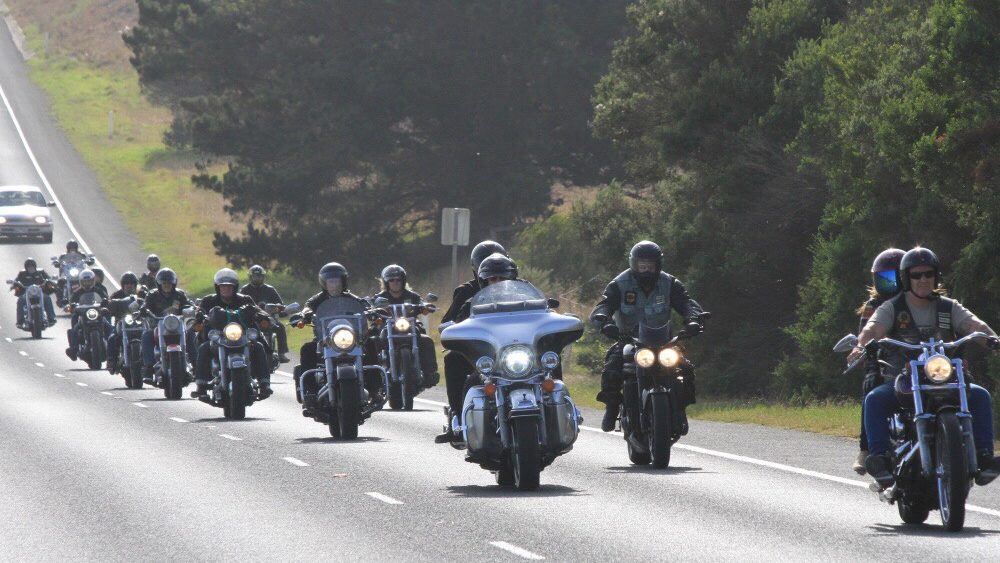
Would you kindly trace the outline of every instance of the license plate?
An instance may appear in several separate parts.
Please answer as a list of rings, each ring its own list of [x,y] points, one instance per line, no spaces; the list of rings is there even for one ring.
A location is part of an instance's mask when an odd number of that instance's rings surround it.
[[[167,352],[178,352],[182,350],[182,346],[175,344],[170,344],[172,345],[167,345],[166,348]]]

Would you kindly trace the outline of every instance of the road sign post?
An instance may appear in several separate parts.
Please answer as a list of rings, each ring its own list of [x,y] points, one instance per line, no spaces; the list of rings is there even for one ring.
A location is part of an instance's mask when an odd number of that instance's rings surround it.
[[[458,286],[457,259],[459,246],[469,246],[469,241],[471,218],[471,210],[464,208],[443,208],[442,213],[442,224],[441,232],[443,245],[452,247],[452,268],[451,277],[454,285]]]

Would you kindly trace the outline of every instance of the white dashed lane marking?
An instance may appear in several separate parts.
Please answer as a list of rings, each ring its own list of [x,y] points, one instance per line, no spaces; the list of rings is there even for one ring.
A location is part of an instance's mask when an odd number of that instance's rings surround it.
[[[38,367],[43,368],[45,367],[43,363],[39,362],[35,362],[35,365]]]
[[[498,548],[528,560],[545,560],[543,556],[536,554],[517,546],[503,541],[494,541],[489,543]]]
[[[309,467],[309,464],[298,459],[293,457],[284,457],[282,459],[293,465],[301,467]]]
[[[229,440],[236,441],[242,441],[243,439],[238,437],[227,434],[220,434],[219,436]]]
[[[403,502],[388,496],[382,494],[377,492],[366,492],[365,494],[375,499],[387,504],[394,505],[400,505],[404,504]]]
[[[182,418],[176,417],[170,417],[170,420],[180,423],[186,423],[189,421],[187,420]]]
[[[131,403],[137,407],[144,408],[149,408],[148,406],[143,404],[139,402],[138,402]]]
[[[76,382],[76,385],[83,387],[87,387],[88,385],[88,384],[81,382]]]

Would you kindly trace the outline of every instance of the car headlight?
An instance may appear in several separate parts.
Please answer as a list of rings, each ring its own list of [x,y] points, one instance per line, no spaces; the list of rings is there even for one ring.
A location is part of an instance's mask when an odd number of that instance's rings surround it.
[[[680,360],[681,357],[679,352],[673,348],[665,348],[659,352],[658,359],[661,365],[668,368],[676,366]]]
[[[398,318],[394,323],[394,327],[397,332],[404,333],[409,332],[411,328],[411,322],[406,318]]]
[[[642,348],[635,352],[635,361],[637,365],[644,368],[648,368],[652,366],[656,360],[656,356],[654,352],[647,348]]]
[[[493,372],[494,368],[494,361],[491,357],[487,356],[481,356],[476,362],[476,368],[479,373],[484,374],[488,374]]]
[[[525,346],[515,346],[509,348],[503,352],[501,360],[501,365],[508,375],[515,377],[523,377],[529,374],[533,366],[533,355],[531,349]]]
[[[43,224],[47,222],[47,218],[43,216],[38,216],[34,218],[34,222],[38,224]]]
[[[558,354],[553,351],[547,351],[541,356],[540,360],[542,367],[548,370],[552,370],[556,368],[559,364],[560,359]]]
[[[229,323],[224,328],[223,333],[227,340],[232,341],[238,341],[242,338],[243,334],[243,330],[242,326],[237,323]]]
[[[924,367],[926,374],[931,381],[935,383],[944,383],[950,378],[953,372],[953,367],[949,358],[942,355],[936,355],[928,359]]]
[[[91,308],[86,311],[86,317],[90,320],[97,320],[100,315],[100,314],[97,309],[95,309]]]
[[[330,341],[333,346],[343,351],[347,351],[351,349],[355,346],[356,339],[353,330],[347,327],[343,327],[335,330],[330,337]]]
[[[80,270],[76,268],[71,268],[69,271],[69,275],[72,277],[76,277],[80,274]]]
[[[169,332],[176,332],[180,330],[181,326],[181,322],[179,318],[172,315],[170,315],[164,318],[163,323],[164,329]],[[238,337],[231,339],[234,340],[238,340],[241,336],[236,336]],[[236,325],[237,327],[240,325]]]

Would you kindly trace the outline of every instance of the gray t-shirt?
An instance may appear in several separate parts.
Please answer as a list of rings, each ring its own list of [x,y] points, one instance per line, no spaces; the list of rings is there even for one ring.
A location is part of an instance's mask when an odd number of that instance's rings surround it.
[[[909,301],[908,305],[915,324],[922,334],[931,334],[937,329],[937,301],[930,301],[925,304],[915,305]],[[893,300],[889,300],[878,307],[872,317],[870,322],[878,323],[891,330],[894,324],[896,313]],[[979,319],[955,299],[954,299],[951,314],[952,326],[957,334],[962,335],[960,328],[970,319]]]

